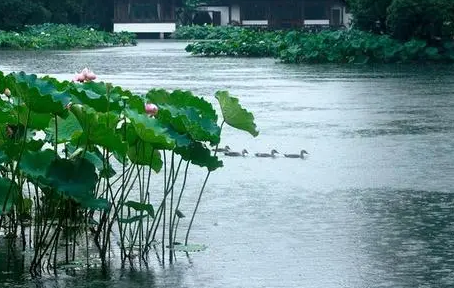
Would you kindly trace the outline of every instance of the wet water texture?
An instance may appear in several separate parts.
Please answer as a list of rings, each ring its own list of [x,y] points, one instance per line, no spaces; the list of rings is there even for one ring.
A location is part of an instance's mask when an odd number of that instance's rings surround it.
[[[141,42],[137,47],[111,48],[92,51],[12,52],[0,50],[0,69],[6,72],[23,70],[28,73],[49,74],[60,79],[71,79],[74,71],[89,65],[99,76],[100,80],[112,82],[142,93],[153,87],[189,89],[215,103],[214,94],[216,90],[227,90],[240,97],[241,103],[255,114],[261,134],[257,138],[226,128],[221,145],[229,145],[234,151],[267,152],[274,148],[283,153],[296,153],[305,148],[310,154],[307,159],[262,159],[251,156],[244,158],[223,158],[225,167],[213,173],[192,233],[192,242],[208,245],[208,250],[190,255],[177,254],[177,264],[163,268],[155,264],[147,271],[114,271],[104,278],[97,271],[31,281],[19,264],[0,261],[0,283],[14,287],[235,287],[337,288],[394,287],[454,287],[454,196],[453,192],[454,176],[454,66],[380,66],[284,65],[268,59],[197,58],[186,55],[183,42]],[[191,173],[194,189],[189,204],[196,196],[196,185],[204,175],[195,168]],[[8,265],[15,265],[13,274],[5,273]],[[0,259],[4,259],[7,251],[0,251]],[[193,206],[185,205],[187,215]]]

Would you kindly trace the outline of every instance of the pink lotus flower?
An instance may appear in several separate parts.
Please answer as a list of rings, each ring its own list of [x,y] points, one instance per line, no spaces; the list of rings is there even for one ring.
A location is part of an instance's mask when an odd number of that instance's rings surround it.
[[[155,104],[150,103],[146,103],[148,104],[145,104],[145,110],[146,114],[148,114],[150,116],[155,116],[158,112],[159,109],[158,108]]]
[[[81,82],[81,83],[85,81],[85,76],[83,74],[79,73],[78,73],[74,76],[73,81],[74,82]]]
[[[81,83],[94,80],[97,78],[96,74],[95,74],[89,69],[88,68],[84,68],[80,73],[76,73],[76,74],[73,79],[73,82],[81,82]]]
[[[8,97],[12,96],[11,95],[11,91],[7,88],[5,89],[3,94]]]

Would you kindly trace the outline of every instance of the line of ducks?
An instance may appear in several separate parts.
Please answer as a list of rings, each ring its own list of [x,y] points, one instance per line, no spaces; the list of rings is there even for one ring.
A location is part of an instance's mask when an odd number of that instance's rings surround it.
[[[245,157],[249,152],[245,149],[244,149],[240,152],[231,151],[230,147],[228,145],[223,148],[212,149],[214,150],[212,151],[224,153],[225,156],[236,157],[240,157],[238,156]],[[275,158],[276,154],[280,154],[277,150],[273,149],[272,149],[270,153],[257,153],[253,154],[257,157],[268,158]],[[300,154],[282,154],[287,158],[299,158],[303,159],[305,158],[305,154],[310,154],[305,150],[304,149],[300,151]]]

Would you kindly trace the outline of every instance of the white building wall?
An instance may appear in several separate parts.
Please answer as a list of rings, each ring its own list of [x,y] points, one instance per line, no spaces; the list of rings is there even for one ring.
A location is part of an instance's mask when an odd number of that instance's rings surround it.
[[[205,6],[197,8],[200,11],[213,11],[220,12],[221,14],[221,25],[228,25],[230,21],[229,8],[228,6]],[[212,15],[210,12],[210,16],[212,17]]]
[[[268,25],[268,20],[243,20],[242,23],[244,25],[253,26],[257,25],[255,26],[264,26]]]
[[[241,19],[240,6],[237,4],[233,4],[231,7],[231,21],[235,21],[241,23]]]
[[[307,25],[328,25],[330,24],[330,20],[328,19],[322,19],[318,20],[304,20],[304,24]]]
[[[123,31],[137,33],[171,33],[175,32],[176,28],[176,24],[174,23],[114,23],[114,32],[121,32]]]

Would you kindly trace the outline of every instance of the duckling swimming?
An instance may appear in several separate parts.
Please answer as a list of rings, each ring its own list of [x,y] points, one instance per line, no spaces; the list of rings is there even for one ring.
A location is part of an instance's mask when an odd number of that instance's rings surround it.
[[[306,150],[302,149],[304,150],[301,150],[300,154],[285,154],[283,155],[287,158],[299,158],[303,159],[305,158],[304,154],[309,154]]]
[[[245,154],[248,154],[248,151],[245,149],[244,148],[240,154],[240,152],[228,151],[224,152],[224,155],[227,156],[237,157],[240,156],[245,157]]]
[[[277,150],[273,149],[270,154],[268,153],[255,153],[255,156],[258,157],[263,157],[274,158],[276,157],[275,154],[279,154],[279,152]]]
[[[231,148],[227,145],[223,148],[212,149],[212,151],[219,152],[226,152],[230,151]]]

